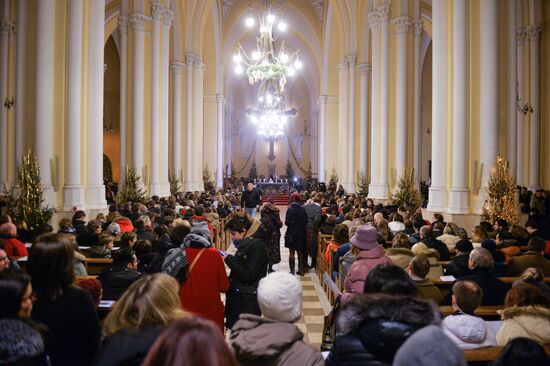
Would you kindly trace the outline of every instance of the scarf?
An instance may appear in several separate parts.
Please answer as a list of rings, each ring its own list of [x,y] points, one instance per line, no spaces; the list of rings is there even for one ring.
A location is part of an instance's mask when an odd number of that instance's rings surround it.
[[[176,278],[178,274],[182,269],[187,270],[188,265],[189,265],[184,246],[182,246],[169,250],[162,264],[161,268],[161,272],[169,275]]]

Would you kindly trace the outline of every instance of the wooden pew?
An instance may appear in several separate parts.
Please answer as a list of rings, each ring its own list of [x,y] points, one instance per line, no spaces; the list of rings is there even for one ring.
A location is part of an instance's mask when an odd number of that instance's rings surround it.
[[[87,258],[86,263],[88,275],[97,275],[101,273],[104,269],[112,265],[112,259],[106,258]]]
[[[476,315],[482,318],[489,318],[493,319],[496,318],[500,318],[498,311],[503,309],[503,305],[499,305],[495,306],[481,306],[476,309]],[[451,315],[454,311],[452,306],[439,306],[439,311],[445,316]]]
[[[489,362],[495,359],[504,347],[494,346],[496,347],[491,347],[469,350],[463,350],[465,358],[467,362]],[[544,349],[547,355],[550,356],[550,344],[548,344],[543,346]]]

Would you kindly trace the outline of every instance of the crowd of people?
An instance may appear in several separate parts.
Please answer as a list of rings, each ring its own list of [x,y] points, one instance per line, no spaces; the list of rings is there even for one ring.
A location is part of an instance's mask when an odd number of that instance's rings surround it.
[[[26,248],[24,227],[5,214],[0,220],[0,365],[323,365],[397,365],[466,364],[460,350],[497,345],[506,346],[495,365],[508,365],[510,359],[523,357],[521,364],[547,364],[546,355],[540,345],[550,343],[550,289],[544,282],[544,276],[550,276],[548,198],[537,193],[526,225],[512,225],[503,220],[477,225],[469,236],[466,230],[436,214],[429,223],[419,210],[411,213],[401,207],[375,205],[374,201],[321,183],[316,190],[293,191],[285,217],[273,202],[262,202],[261,193],[249,184],[243,191],[196,192],[164,199],[154,197],[146,204],[110,205],[108,214],[89,219],[84,211],[76,211],[71,219],[61,219],[57,234],[48,226]],[[296,275],[303,276],[317,265],[318,233],[333,235],[322,260],[344,290],[332,347],[326,356],[303,340],[304,335],[295,324],[302,316],[302,288]],[[502,326],[496,332],[475,314],[477,307],[485,305],[502,305]],[[212,247],[220,219],[226,219],[225,226],[235,247],[230,254]],[[96,277],[87,275],[83,247],[89,247],[89,257],[112,259],[112,264]],[[430,280],[447,273],[456,279],[451,292],[445,297]],[[287,226],[283,241],[289,252],[290,274],[276,269],[281,260],[280,243],[283,224]],[[116,301],[106,316],[97,310],[101,299]],[[443,319],[436,305],[451,305],[455,313]],[[501,281],[498,277],[504,275],[520,277],[511,287]],[[13,258],[27,256],[28,260],[19,264]],[[450,261],[445,269],[439,261]]]

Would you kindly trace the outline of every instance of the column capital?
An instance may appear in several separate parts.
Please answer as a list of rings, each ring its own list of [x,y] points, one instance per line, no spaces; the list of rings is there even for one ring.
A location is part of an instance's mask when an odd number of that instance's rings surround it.
[[[328,96],[326,95],[320,95],[319,98],[319,103],[322,104],[326,104],[328,100]]]
[[[192,67],[194,63],[195,57],[195,55],[194,54],[190,52],[186,52],[185,57],[185,63],[188,67]]]
[[[8,19],[4,18],[0,20],[0,23],[1,35],[6,36],[15,31],[15,24]]]
[[[402,16],[400,17],[392,18],[391,23],[395,25],[398,34],[408,33],[410,29],[412,24],[411,22],[411,18],[407,16]]]
[[[183,73],[183,69],[185,65],[185,63],[178,61],[174,61],[170,63],[170,67],[171,71],[175,74],[181,74]]]
[[[369,71],[370,73],[372,69],[372,65],[369,63],[361,63],[363,64],[359,64],[358,67],[359,70],[361,75],[368,75]]]
[[[348,64],[350,68],[354,68],[357,64],[357,54],[349,54],[347,57]]]
[[[221,103],[223,104],[225,100],[225,98],[223,94],[216,94],[216,99],[217,103]]]
[[[121,33],[127,34],[129,19],[127,16],[124,16],[122,15],[118,17],[118,27]]]
[[[144,31],[145,27],[145,23],[149,21],[150,17],[144,15],[144,14],[139,13],[135,13],[130,16],[130,23],[135,31]]]
[[[521,28],[523,29],[518,29],[516,33],[516,38],[518,46],[523,46],[524,42],[527,37],[526,28]]]
[[[164,7],[158,0],[154,0],[151,5],[151,12],[153,20],[159,20],[162,18],[164,11],[165,8]]]
[[[164,25],[170,27],[172,24],[174,17],[174,12],[171,10],[167,8],[166,7],[163,13],[162,21]]]
[[[349,69],[350,65],[349,66],[349,61],[347,56],[344,56],[341,61],[338,67],[340,68],[340,71],[338,72],[341,72]]]
[[[385,4],[383,5],[382,5],[377,8],[378,18],[380,23],[388,23],[391,15],[391,7],[389,4]]]
[[[378,27],[379,25],[378,14],[376,11],[372,11],[374,12],[369,13],[368,18],[369,28],[373,29]]]
[[[541,26],[537,24],[533,24],[533,25],[528,26],[525,30],[527,37],[528,35],[529,41],[539,41],[540,39],[540,35],[542,30]]]
[[[421,36],[424,30],[424,23],[422,19],[418,19],[413,21],[414,33],[415,36]]]

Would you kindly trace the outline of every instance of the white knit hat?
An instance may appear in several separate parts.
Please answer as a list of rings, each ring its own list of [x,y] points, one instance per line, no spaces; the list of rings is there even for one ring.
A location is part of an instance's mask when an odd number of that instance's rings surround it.
[[[302,286],[296,277],[289,273],[285,272],[272,272],[261,280],[258,287],[257,294],[258,302],[261,310],[264,317],[283,322],[292,322],[296,320],[301,316],[302,310]]]

